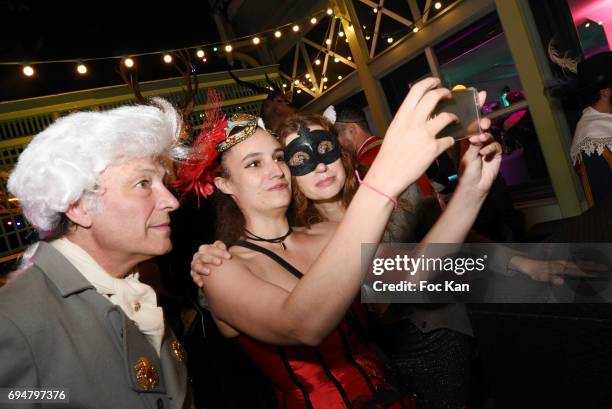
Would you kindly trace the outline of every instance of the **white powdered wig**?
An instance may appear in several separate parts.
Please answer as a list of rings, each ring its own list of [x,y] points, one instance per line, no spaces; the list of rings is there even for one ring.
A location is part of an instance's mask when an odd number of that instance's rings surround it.
[[[8,181],[8,189],[19,201],[27,219],[40,231],[50,231],[56,227],[62,214],[85,193],[94,190],[99,176],[109,165],[118,160],[151,157],[166,157],[175,158],[181,155],[179,140],[182,130],[182,120],[172,105],[164,99],[153,98],[154,105],[125,106],[104,112],[78,112],[59,119],[35,137],[21,155]]]

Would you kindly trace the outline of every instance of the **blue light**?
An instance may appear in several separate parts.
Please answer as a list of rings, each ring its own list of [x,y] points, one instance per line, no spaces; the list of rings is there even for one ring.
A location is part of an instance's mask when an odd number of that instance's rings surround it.
[[[501,96],[502,105],[505,107],[509,107],[510,106],[510,102],[507,99],[508,92],[503,92]]]

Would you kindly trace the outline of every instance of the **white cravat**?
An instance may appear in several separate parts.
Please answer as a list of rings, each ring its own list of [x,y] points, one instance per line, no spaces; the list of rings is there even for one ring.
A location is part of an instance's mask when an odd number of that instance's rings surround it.
[[[153,346],[157,353],[160,354],[162,340],[164,333],[164,321],[162,308],[158,307],[156,294],[152,287],[140,282],[138,272],[133,273],[122,279],[116,278],[107,273],[86,251],[76,244],[65,238],[61,238],[50,242],[52,246],[64,255],[76,268],[95,288],[97,292],[109,299],[113,304],[118,305],[129,318],[134,321],[140,331]]]
[[[574,164],[581,159],[581,152],[585,152],[589,156],[595,152],[601,156],[605,148],[612,150],[612,115],[607,113],[602,113],[591,107],[588,107],[583,110],[583,114],[577,125],[575,135],[572,142],[570,154]]]

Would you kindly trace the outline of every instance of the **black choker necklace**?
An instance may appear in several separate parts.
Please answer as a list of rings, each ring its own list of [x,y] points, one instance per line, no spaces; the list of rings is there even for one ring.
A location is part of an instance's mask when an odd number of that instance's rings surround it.
[[[290,226],[287,232],[287,233],[279,237],[268,239],[260,237],[252,233],[245,228],[246,236],[249,239],[256,241],[262,241],[277,244],[281,244],[281,246],[285,251],[286,249],[286,245],[284,244],[284,240],[292,233],[292,229]]]

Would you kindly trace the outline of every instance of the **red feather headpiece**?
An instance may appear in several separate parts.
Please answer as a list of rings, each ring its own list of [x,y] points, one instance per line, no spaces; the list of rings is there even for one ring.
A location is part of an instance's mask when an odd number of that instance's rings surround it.
[[[185,195],[195,193],[199,204],[200,195],[205,198],[214,193],[214,178],[218,175],[219,169],[217,145],[226,139],[225,129],[227,125],[225,115],[221,110],[222,95],[214,89],[208,89],[207,104],[209,108],[206,112],[201,130],[192,147],[192,152],[187,159],[180,164],[177,170],[177,179],[173,185]]]

